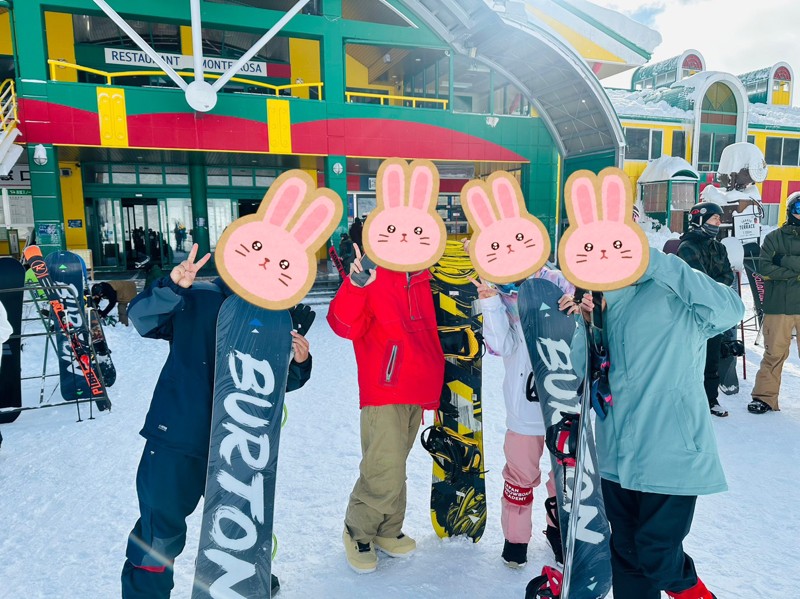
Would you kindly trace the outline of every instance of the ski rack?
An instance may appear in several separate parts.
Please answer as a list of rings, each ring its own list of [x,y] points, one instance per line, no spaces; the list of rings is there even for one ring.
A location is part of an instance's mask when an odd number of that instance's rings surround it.
[[[50,323],[41,313],[41,306],[49,305],[45,299],[40,299],[39,292],[44,293],[44,288],[38,281],[34,283],[28,282],[22,287],[0,290],[0,294],[16,292],[29,292],[29,297],[23,296],[23,304],[33,304],[40,318],[23,318],[23,322],[41,322],[45,332],[30,333],[14,335],[10,338],[26,339],[47,336],[43,361],[42,374],[38,376],[21,377],[21,381],[40,379],[39,405],[15,408],[0,408],[0,414],[7,414],[53,407],[75,405],[77,410],[77,422],[82,422],[80,407],[80,403],[89,403],[89,420],[95,419],[93,415],[93,405],[95,398],[78,399],[53,403],[44,403],[44,396],[46,379],[60,376],[60,372],[54,373],[47,373],[48,348],[52,349],[58,363],[59,356],[55,336],[55,330],[51,330]],[[76,328],[76,333],[83,336],[87,341],[92,359],[97,367],[96,372],[99,379],[107,396],[107,392],[97,360],[91,333],[88,327],[85,313],[81,312],[81,325]],[[56,283],[51,286],[56,289],[64,289],[77,301],[77,292],[70,286]],[[73,374],[77,375],[73,362],[70,366]],[[61,385],[60,380],[53,391]]]

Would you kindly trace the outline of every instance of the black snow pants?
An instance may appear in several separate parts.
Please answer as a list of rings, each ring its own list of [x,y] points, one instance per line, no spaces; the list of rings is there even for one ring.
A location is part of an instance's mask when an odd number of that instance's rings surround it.
[[[611,555],[613,582],[613,592],[615,599],[660,599],[662,590],[678,593],[697,585],[698,580],[693,561],[683,550],[682,542],[690,530],[697,496],[683,496],[648,493],[624,489],[617,483],[602,479],[602,490],[606,511],[611,527]]]
[[[145,446],[138,469],[136,481],[140,510],[140,516],[129,536],[125,561],[121,578],[123,599],[169,599],[173,584],[173,561],[183,550],[186,539],[186,519],[195,509],[205,489],[207,461],[166,449],[149,441]]]
[[[718,403],[720,376],[719,370],[720,360],[720,348],[725,335],[721,334],[707,340],[706,358],[704,372],[704,386],[710,409]]]

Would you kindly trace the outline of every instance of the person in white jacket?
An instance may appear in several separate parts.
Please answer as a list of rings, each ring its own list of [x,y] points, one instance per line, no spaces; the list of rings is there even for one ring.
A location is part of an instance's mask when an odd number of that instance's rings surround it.
[[[541,407],[535,394],[532,365],[525,342],[517,306],[516,285],[496,286],[472,280],[478,290],[483,317],[483,330],[484,340],[490,353],[503,357],[505,369],[503,388],[507,416],[504,449],[506,464],[503,470],[504,488],[502,499],[501,523],[505,540],[502,556],[508,567],[521,568],[527,561],[527,548],[532,535],[532,513],[533,491],[541,481],[540,463],[545,444],[545,429]],[[554,481],[549,477],[546,487],[548,494],[545,504],[547,515],[546,537],[552,548],[557,562],[564,563],[558,520]],[[558,285],[565,293],[559,303],[559,308],[575,314],[580,310],[574,299],[575,288],[557,271],[543,268],[531,278],[544,278]]]

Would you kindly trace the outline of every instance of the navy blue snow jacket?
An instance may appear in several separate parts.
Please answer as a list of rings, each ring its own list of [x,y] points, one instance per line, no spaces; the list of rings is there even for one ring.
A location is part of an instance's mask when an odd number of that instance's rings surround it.
[[[207,460],[210,436],[215,359],[217,316],[223,302],[233,292],[219,279],[213,282],[196,281],[190,288],[182,288],[173,283],[168,275],[159,279],[132,300],[128,309],[130,320],[143,337],[170,341],[170,351],[157,382],[144,426],[140,433],[143,437],[166,448]],[[302,387],[310,377],[312,361],[310,356],[304,363],[290,362],[286,391],[292,391]]]

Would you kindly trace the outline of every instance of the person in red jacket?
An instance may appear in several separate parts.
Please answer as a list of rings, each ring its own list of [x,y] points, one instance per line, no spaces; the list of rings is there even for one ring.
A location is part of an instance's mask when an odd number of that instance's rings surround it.
[[[379,266],[368,270],[370,276],[362,285],[353,278],[353,274],[365,272],[359,247],[354,245],[356,259],[351,265],[350,272],[331,303],[327,319],[335,334],[353,341],[358,371],[362,457],[359,477],[351,494],[345,518],[344,542],[348,563],[358,573],[373,572],[377,566],[376,548],[393,557],[408,557],[416,548],[416,541],[402,532],[406,506],[406,459],[417,437],[423,410],[438,409],[444,377],[444,355],[439,341],[430,283],[431,275],[427,270],[410,273],[392,271]]]

